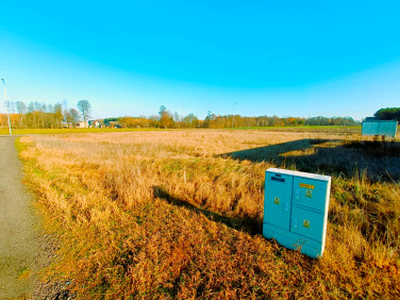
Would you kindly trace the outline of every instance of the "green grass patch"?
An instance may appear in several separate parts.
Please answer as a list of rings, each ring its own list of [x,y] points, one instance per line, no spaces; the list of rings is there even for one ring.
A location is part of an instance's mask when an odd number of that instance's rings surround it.
[[[28,146],[20,141],[20,138],[16,138],[15,141],[15,146],[17,150],[18,153],[20,153],[25,150],[26,150]]]
[[[19,269],[18,274],[18,279],[25,279],[29,277],[30,277],[31,273],[32,273],[31,270],[27,267],[23,267]]]
[[[31,129],[12,129],[12,135],[38,134],[46,134],[89,133],[123,132],[149,131],[182,130],[191,130],[192,129],[185,128],[178,129],[178,128],[161,129],[159,128],[64,128],[56,129],[40,128],[36,129],[32,128]],[[336,131],[345,130],[361,130],[361,126],[292,126],[294,127],[286,126],[280,126],[276,127],[272,126],[268,126],[264,127],[245,127],[225,128],[225,130],[268,130],[275,131],[273,130],[302,131],[315,131],[322,130],[327,131],[332,130]],[[0,128],[0,135],[8,135],[9,133],[8,128]],[[194,127],[192,130],[197,130]],[[199,128],[202,129],[209,129],[207,128]]]
[[[233,128],[233,129],[238,129],[265,130],[294,130],[292,129],[299,130],[305,130],[303,131],[312,130],[324,130],[335,129],[333,130],[342,129],[344,130],[349,129],[357,129],[361,130],[361,125],[359,126],[341,126],[325,125],[323,126],[273,126],[253,127],[241,127]],[[227,129],[232,129],[231,127]]]
[[[12,131],[13,135],[37,134],[61,134],[66,133],[64,134],[71,133],[94,133],[115,132],[124,132],[147,131],[157,131],[163,129],[153,128],[121,128],[123,129],[115,128],[71,128],[49,129],[43,128],[41,129],[13,129]],[[0,135],[7,135],[9,130],[5,128],[0,128]]]

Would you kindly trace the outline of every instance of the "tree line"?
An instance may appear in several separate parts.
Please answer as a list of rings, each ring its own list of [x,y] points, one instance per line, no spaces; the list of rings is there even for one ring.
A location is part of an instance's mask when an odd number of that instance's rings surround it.
[[[98,124],[102,127],[137,128],[231,128],[269,127],[294,126],[352,126],[361,124],[350,117],[325,117],[321,116],[308,118],[268,116],[249,117],[238,115],[218,115],[208,110],[207,116],[202,120],[192,113],[185,116],[180,116],[177,112],[172,113],[162,104],[158,113],[150,116],[133,117],[129,116],[114,118],[106,118],[98,121]],[[28,106],[19,101],[8,105],[10,114],[11,122],[13,128],[50,128],[75,127],[79,121],[83,121],[85,125],[89,123],[90,126],[93,122],[88,121],[91,116],[91,106],[88,100],[80,100],[75,108],[66,109],[65,105],[58,103],[54,105],[35,102],[31,102]],[[7,119],[5,114],[0,114],[0,127],[7,127]]]
[[[128,116],[114,119],[120,127],[128,128],[143,127],[166,128],[237,128],[262,127],[301,126],[322,126],[326,125],[341,126],[355,126],[361,124],[350,117],[333,117],[329,118],[320,116],[310,118],[270,116],[247,117],[239,115],[218,115],[209,111],[204,120],[202,120],[192,113],[185,116],[180,116],[177,112],[171,113],[163,104],[160,108],[158,115],[154,115],[147,117],[141,117],[137,118]]]
[[[82,120],[85,124],[85,128],[89,118],[91,117],[91,106],[89,100],[80,100],[77,104],[77,108],[72,108],[68,109],[60,103],[56,103],[55,105],[36,102],[32,102],[27,105],[23,102],[19,101],[15,102],[6,102],[5,105],[9,114],[12,128],[52,128],[52,129],[64,127],[75,127]],[[8,126],[6,114],[0,114],[0,127],[6,127]]]

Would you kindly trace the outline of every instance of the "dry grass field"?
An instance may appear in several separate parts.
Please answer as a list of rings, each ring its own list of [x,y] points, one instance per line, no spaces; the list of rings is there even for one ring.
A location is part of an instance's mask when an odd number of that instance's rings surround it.
[[[59,258],[47,269],[46,277],[72,283],[68,287],[81,299],[122,299],[137,298],[158,299],[181,298],[333,298],[400,298],[400,148],[399,143],[363,143],[355,130],[345,131],[318,131],[204,130],[48,135],[21,137],[20,154],[25,163],[26,181],[38,197],[37,208],[43,214],[47,230],[60,237]],[[285,249],[272,240],[266,240],[261,234],[263,213],[264,173],[268,166],[322,173],[332,175],[332,183],[326,251],[321,259],[313,260],[295,251]]]

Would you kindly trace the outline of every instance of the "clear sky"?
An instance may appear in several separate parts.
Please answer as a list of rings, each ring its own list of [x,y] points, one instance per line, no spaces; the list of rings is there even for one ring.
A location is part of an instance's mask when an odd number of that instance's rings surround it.
[[[306,117],[315,116],[350,116],[358,120],[371,115],[381,107],[400,107],[400,1],[266,1],[205,0],[199,1],[39,1],[0,1],[0,77],[6,80],[9,101],[56,103],[67,99],[68,108],[75,107],[78,100],[87,99],[92,104],[94,118],[157,114],[162,104],[169,110],[184,115],[192,112],[202,120],[209,110],[216,114],[239,114],[249,116],[269,115]],[[0,101],[4,103],[4,95],[0,92]]]

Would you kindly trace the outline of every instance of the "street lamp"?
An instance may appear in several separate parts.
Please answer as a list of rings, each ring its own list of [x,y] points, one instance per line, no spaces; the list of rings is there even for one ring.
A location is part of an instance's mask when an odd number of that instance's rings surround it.
[[[10,123],[9,108],[9,104],[7,100],[7,94],[5,81],[2,77],[1,81],[2,80],[4,88],[5,100],[5,104],[8,121],[9,133],[11,135],[12,135],[11,122]]]
[[[234,110],[236,105],[238,105],[238,103],[234,103],[233,106],[232,121],[232,130],[234,127]]]

